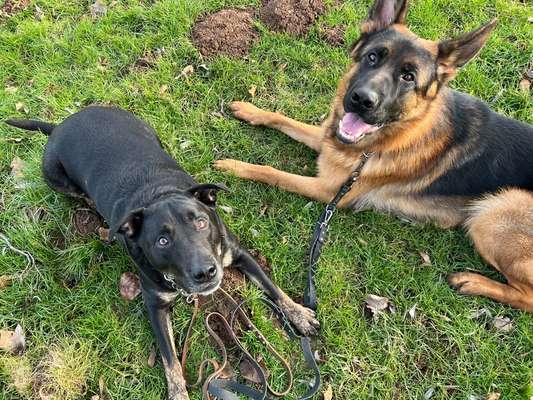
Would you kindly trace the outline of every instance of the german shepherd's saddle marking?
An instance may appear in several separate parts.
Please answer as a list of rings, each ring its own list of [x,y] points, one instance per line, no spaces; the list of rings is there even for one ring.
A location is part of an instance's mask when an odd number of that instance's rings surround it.
[[[318,152],[318,175],[314,177],[294,175],[271,167],[251,164],[229,159],[216,161],[216,168],[233,173],[243,178],[262,182],[327,203],[358,164],[362,151],[375,153],[363,168],[359,181],[339,204],[359,210],[370,208],[424,221],[432,221],[443,227],[451,227],[464,223],[479,253],[507,278],[508,284],[503,284],[474,273],[458,273],[450,276],[449,281],[460,293],[485,296],[533,313],[533,127],[493,112],[481,100],[448,88],[447,84],[464,65],[480,51],[496,24],[495,20],[458,38],[436,42],[420,38],[406,27],[407,0],[376,0],[361,28],[361,35],[351,49],[352,62],[339,84],[328,119],[319,127],[298,122],[279,114],[260,109],[249,103],[235,102],[230,105],[235,116],[254,125],[261,125],[279,130]]]

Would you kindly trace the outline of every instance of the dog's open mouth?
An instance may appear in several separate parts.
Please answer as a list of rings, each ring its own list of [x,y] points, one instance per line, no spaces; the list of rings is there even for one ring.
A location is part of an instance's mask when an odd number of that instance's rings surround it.
[[[365,123],[362,118],[352,112],[350,112],[345,114],[343,118],[339,121],[339,125],[337,131],[337,136],[340,141],[347,144],[352,144],[356,143],[362,139],[369,134],[376,131],[380,129],[384,125],[373,125]]]

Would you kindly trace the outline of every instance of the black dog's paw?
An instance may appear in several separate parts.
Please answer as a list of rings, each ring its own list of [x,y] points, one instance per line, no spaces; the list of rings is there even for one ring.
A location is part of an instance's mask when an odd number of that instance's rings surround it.
[[[287,317],[301,334],[305,336],[312,336],[317,335],[320,325],[319,321],[316,319],[316,315],[314,311],[310,309],[292,301],[289,299],[282,302],[282,307],[283,311]]]

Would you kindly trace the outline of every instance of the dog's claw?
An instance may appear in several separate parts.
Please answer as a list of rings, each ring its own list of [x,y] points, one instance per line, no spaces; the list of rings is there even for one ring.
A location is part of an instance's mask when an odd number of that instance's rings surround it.
[[[466,272],[461,272],[457,273],[454,273],[448,276],[447,280],[451,287],[461,294],[468,295],[477,295],[479,292],[479,285],[478,278],[477,274],[470,273]]]

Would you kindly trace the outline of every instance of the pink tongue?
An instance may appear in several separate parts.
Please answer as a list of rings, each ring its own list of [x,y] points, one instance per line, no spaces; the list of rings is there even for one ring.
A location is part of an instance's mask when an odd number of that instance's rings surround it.
[[[342,131],[350,136],[357,137],[376,127],[374,125],[370,125],[365,123],[361,118],[354,113],[346,113],[344,117],[342,118],[341,123],[341,127]]]

